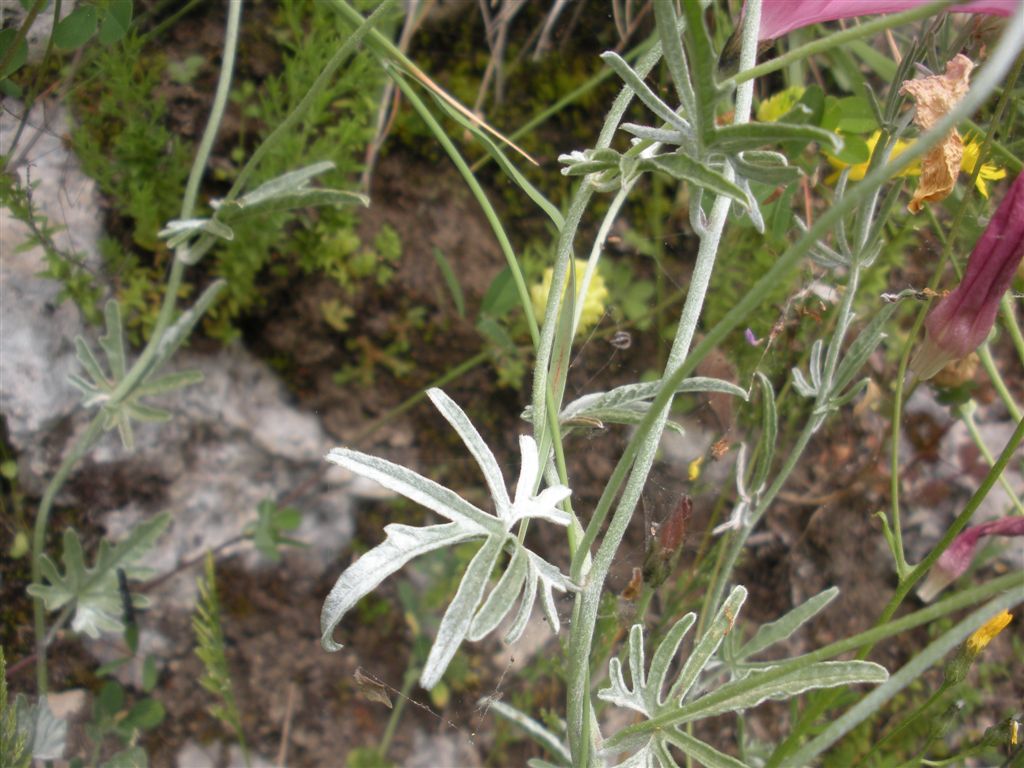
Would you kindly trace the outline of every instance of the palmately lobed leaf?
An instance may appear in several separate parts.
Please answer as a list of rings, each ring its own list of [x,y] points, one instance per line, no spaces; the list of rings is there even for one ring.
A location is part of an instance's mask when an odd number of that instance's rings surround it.
[[[29,585],[28,593],[43,600],[48,610],[58,610],[71,603],[76,607],[71,627],[94,638],[105,632],[117,632],[123,629],[121,618],[123,602],[117,575],[117,570],[123,570],[128,579],[140,579],[149,575],[152,571],[140,563],[157,539],[170,523],[171,513],[163,513],[135,526],[126,538],[112,545],[106,540],[101,541],[93,567],[87,567],[78,533],[70,528],[65,530],[63,541],[63,574],[51,559],[44,556],[41,560],[41,576],[48,583]],[[132,595],[133,606],[144,607],[147,603],[140,595]]]

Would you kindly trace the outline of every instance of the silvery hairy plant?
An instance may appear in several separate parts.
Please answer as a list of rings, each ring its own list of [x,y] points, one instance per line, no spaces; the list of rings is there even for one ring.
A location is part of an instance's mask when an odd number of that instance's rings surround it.
[[[480,640],[494,630],[520,598],[520,607],[504,639],[512,643],[522,635],[539,592],[544,613],[554,633],[561,627],[552,591],[569,592],[576,587],[558,568],[527,548],[511,530],[518,522],[537,518],[563,527],[569,524],[569,515],[555,506],[570,495],[569,487],[553,485],[536,494],[542,462],[533,438],[525,434],[519,437],[522,461],[514,498],[508,496],[503,475],[494,455],[462,409],[438,388],[427,393],[433,403],[462,439],[482,471],[494,504],[494,515],[480,509],[452,491],[400,465],[346,448],[334,448],[326,460],[372,480],[439,514],[451,522],[421,527],[390,523],[385,528],[387,538],[342,573],[324,603],[321,618],[321,644],[331,652],[343,647],[332,639],[333,632],[347,611],[388,577],[416,557],[438,549],[474,540],[484,541],[467,568],[458,589],[441,622],[419,681],[427,689],[437,684],[463,640]],[[506,569],[488,596],[484,598],[491,575],[503,554],[509,555]]]
[[[328,651],[341,648],[333,635],[347,612],[386,578],[420,554],[468,541],[481,541],[446,611],[419,681],[428,688],[438,682],[462,641],[483,639],[519,604],[505,640],[517,639],[538,595],[553,631],[561,628],[552,592],[563,592],[574,601],[565,652],[567,673],[565,724],[539,721],[501,701],[487,704],[546,748],[549,760],[531,760],[532,766],[677,766],[680,753],[698,764],[736,768],[747,764],[695,736],[690,724],[705,717],[745,711],[764,701],[788,699],[810,690],[861,684],[878,686],[821,734],[801,746],[771,754],[772,765],[806,766],[967,635],[974,613],[892,676],[878,664],[836,658],[935,617],[923,614],[794,658],[764,661],[758,655],[787,638],[826,607],[838,590],[827,590],[751,633],[737,622],[748,592],[731,581],[743,547],[824,421],[863,391],[862,367],[883,339],[895,305],[880,306],[860,331],[855,326],[854,302],[864,271],[879,253],[886,219],[900,191],[882,189],[991,94],[1020,47],[1005,36],[965,101],[897,158],[889,159],[889,149],[901,129],[896,99],[886,105],[887,136],[863,180],[852,186],[843,178],[833,204],[809,227],[794,219],[795,241],[722,319],[694,344],[717,253],[730,215],[744,215],[763,230],[762,200],[774,187],[792,184],[803,172],[773,147],[814,142],[834,153],[843,145],[839,134],[799,122],[750,123],[755,76],[759,24],[760,2],[749,0],[744,5],[739,73],[722,77],[705,19],[710,2],[654,0],[657,41],[632,64],[613,52],[602,57],[623,83],[594,146],[562,155],[563,173],[579,180],[567,209],[560,213],[499,158],[503,170],[547,213],[559,232],[544,324],[533,334],[536,352],[531,402],[523,414],[534,435],[520,437],[522,467],[514,498],[510,498],[494,456],[460,408],[438,389],[428,392],[433,403],[460,436],[484,474],[495,512],[483,511],[453,491],[399,465],[342,447],[331,451],[328,460],[380,483],[450,521],[421,527],[386,525],[386,539],[341,573],[321,612],[321,643]],[[608,576],[648,478],[675,395],[684,391],[713,391],[759,402],[760,432],[751,451],[741,445],[736,470],[736,499],[731,516],[714,532],[722,536],[721,554],[699,612],[675,619],[659,637],[640,619],[629,628],[623,660],[595,658],[595,636]],[[575,264],[581,223],[594,195],[609,194],[581,283],[584,291],[618,215],[640,179],[657,172],[689,185],[689,221],[700,242],[686,297],[664,370],[657,381],[586,394],[566,406],[564,396],[577,323]],[[772,288],[807,256],[827,267],[842,290],[830,335],[811,345],[807,367],[791,371],[794,390],[806,400],[807,418],[793,448],[779,457],[777,397],[772,381],[758,372],[748,386],[690,377],[703,357],[761,307]],[[610,422],[634,429],[589,518],[581,520],[572,506],[562,440],[576,428],[601,428]],[[523,523],[534,517],[565,529],[570,566],[566,574],[524,544]],[[601,711],[608,705],[632,710],[638,719],[617,733],[606,733]],[[496,214],[488,217],[523,290],[516,260]],[[634,99],[655,116],[648,124],[622,122]],[[644,82],[663,60],[671,87],[659,92]],[[400,76],[397,84],[436,133],[436,122]],[[625,151],[611,147],[620,130],[631,143]],[[438,135],[458,167],[462,158]],[[493,157],[501,151],[484,142]]]

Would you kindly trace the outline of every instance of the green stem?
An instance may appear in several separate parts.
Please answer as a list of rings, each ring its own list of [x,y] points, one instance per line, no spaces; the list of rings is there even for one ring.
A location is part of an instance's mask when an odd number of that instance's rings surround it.
[[[378,755],[383,760],[386,755],[413,686],[416,682],[420,671],[411,657],[410,662],[404,674],[402,688],[395,702],[378,747]]]
[[[878,623],[883,623],[891,618],[913,588],[927,573],[960,532],[966,527],[974,513],[988,494],[1011,460],[1017,455],[1017,451],[1024,438],[1024,418],[1018,424],[999,457],[992,465],[988,473],[963,510],[931,552],[899,584],[894,595],[882,613]]]
[[[1022,417],[1022,413],[1007,386],[992,357],[989,346],[986,342],[978,350],[979,358],[997,393],[1013,419],[1018,420]]]
[[[1019,584],[1016,589],[1011,589],[978,608],[925,648],[885,682],[862,698],[857,704],[829,723],[821,733],[788,758],[784,765],[796,768],[813,764],[814,759],[882,707],[898,693],[919,678],[996,613],[1014,607],[1024,599],[1024,589]]]
[[[1000,313],[1003,318],[1005,326],[1011,338],[1019,359],[1022,364],[1024,364],[1024,337],[1014,311],[1014,305],[1009,293],[1002,296],[1000,307]]]
[[[590,656],[600,599],[604,583],[650,471],[671,406],[674,390],[671,380],[682,377],[707,291],[732,201],[722,195],[714,200],[699,246],[690,286],[664,372],[662,388],[629,446],[633,458],[620,460],[613,475],[625,476],[627,468],[632,466],[628,480],[576,601],[569,655],[569,693],[568,730],[573,761],[580,765],[589,765],[592,759],[590,742],[581,737],[590,719]],[[741,70],[752,66],[756,53],[756,35],[760,17],[760,1],[747,2],[740,64]],[[753,82],[738,87],[734,115],[734,124],[748,123],[752,104]],[[611,504],[610,483],[602,495],[601,504],[607,509]],[[658,19],[660,23],[674,17],[674,11]],[[671,30],[659,27],[659,34],[672,34]],[[731,182],[730,168],[726,173]]]
[[[93,419],[86,431],[76,442],[69,453],[65,456],[57,471],[46,487],[35,519],[32,543],[31,566],[31,584],[42,585],[41,568],[41,559],[44,553],[45,537],[54,500],[80,459],[84,457],[103,433],[103,413],[98,413]],[[46,652],[46,619],[45,606],[41,598],[33,596],[33,617],[36,651],[37,695],[46,695],[48,686]]]
[[[376,418],[369,424],[357,433],[351,440],[351,445],[358,445],[386,423],[410,409],[425,398],[427,389],[442,387],[487,361],[490,354],[486,351],[482,351],[458,364],[430,383],[407,398],[403,402]]]
[[[968,430],[975,445],[990,467],[994,465],[995,460],[978,428],[974,418],[974,414],[977,408],[977,404],[973,399],[957,406],[956,411]],[[1024,507],[1005,475],[1001,474],[998,479],[1013,504],[1020,514],[1024,515]],[[1019,420],[1021,416],[1015,417]]]

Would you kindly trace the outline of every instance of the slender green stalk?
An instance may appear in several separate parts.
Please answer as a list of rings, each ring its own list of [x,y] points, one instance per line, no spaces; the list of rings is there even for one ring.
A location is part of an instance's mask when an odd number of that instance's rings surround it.
[[[1022,412],[1014,399],[996,365],[987,342],[978,349],[979,358],[997,393],[1013,419],[1018,421],[1022,416]]]
[[[976,424],[974,417],[978,405],[973,399],[957,406],[955,410],[967,428],[976,447],[990,467],[994,465],[995,460]],[[998,480],[1003,487],[1011,501],[1020,514],[1024,515],[1024,508],[1014,489],[1005,476],[1001,473]],[[1018,414],[1017,419],[1021,419]]]
[[[591,651],[600,598],[609,569],[624,535],[649,473],[671,405],[674,388],[670,388],[667,381],[683,369],[696,329],[731,205],[730,198],[722,196],[714,200],[700,244],[689,289],[663,376],[665,383],[658,398],[664,401],[659,405],[652,405],[645,421],[649,424],[636,448],[630,476],[585,580],[584,589],[577,595],[569,655],[569,708],[568,717],[571,751],[576,764],[587,765],[591,763],[590,743],[580,737],[589,718],[590,706],[589,690]],[[756,34],[760,19],[760,2],[747,2],[740,67],[745,68],[752,66],[756,53]],[[738,87],[734,120],[735,125],[749,121],[753,90],[751,82]],[[626,466],[621,460],[615,471]],[[731,169],[726,176],[732,180]]]
[[[31,568],[32,584],[41,584],[41,559],[44,552],[46,531],[54,500],[80,459],[84,457],[103,433],[103,414],[98,412],[84,432],[63,460],[57,471],[46,487],[35,518],[32,545]],[[46,618],[45,607],[41,598],[33,596],[33,612],[36,653],[37,694],[41,696],[47,693],[46,632]]]
[[[1019,448],[1024,439],[1024,418],[1018,424],[999,457],[993,464],[986,476],[962,511],[935,547],[900,583],[879,619],[879,623],[883,623],[892,617],[902,602],[914,587],[927,573],[960,532],[967,526],[976,510],[984,500],[1009,463],[1017,454]]]
[[[485,192],[458,150],[416,92],[396,70],[389,68],[390,73],[403,94],[446,152],[474,196],[493,230],[515,283],[521,305],[528,309],[532,304],[522,271],[511,244],[499,217],[490,202]],[[525,311],[528,327],[535,345],[538,340],[538,329],[536,321],[531,312]]]
[[[1020,362],[1024,365],[1024,338],[1014,310],[1014,301],[1008,293],[1001,298],[1000,313],[1004,321],[1004,324],[1012,340]]]

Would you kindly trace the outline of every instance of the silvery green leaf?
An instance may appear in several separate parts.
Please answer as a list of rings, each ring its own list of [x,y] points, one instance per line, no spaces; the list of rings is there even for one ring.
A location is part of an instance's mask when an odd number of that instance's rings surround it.
[[[174,372],[164,375],[148,379],[137,387],[136,392],[139,397],[158,395],[184,387],[194,385],[203,381],[204,377],[201,371],[192,369]]]
[[[504,484],[504,480],[493,453],[484,441],[463,410],[441,390],[437,388],[429,388],[427,392],[428,397],[441,414],[456,431],[476,461],[483,474],[492,498],[495,502],[498,517],[504,520],[508,518],[511,512],[511,502]],[[532,476],[536,477],[536,469]]]
[[[858,398],[866,389],[869,382],[869,378],[865,377],[853,385],[844,393],[838,394],[831,398],[828,405],[832,409],[838,409],[848,404]]]
[[[617,171],[620,164],[621,156],[619,152],[609,148],[580,150],[566,154],[560,155],[558,161],[566,166],[562,171],[562,175],[587,175],[611,170]]]
[[[804,174],[802,169],[797,166],[789,165],[786,156],[777,152],[758,150],[751,150],[731,156],[730,161],[738,175],[749,180],[770,185],[787,185],[797,180]]]
[[[128,423],[132,421],[163,423],[169,421],[173,415],[168,411],[159,407],[148,406],[138,402],[125,402],[118,409]]]
[[[25,735],[26,748],[33,758],[46,761],[63,759],[67,738],[67,721],[54,716],[49,706],[46,696],[42,696],[35,704],[30,705],[24,694],[18,694],[15,699],[15,708],[18,732]]]
[[[167,240],[167,246],[172,249],[176,248],[195,236],[201,234],[208,234],[229,241],[233,240],[234,234],[231,227],[215,219],[207,218],[194,218],[186,220],[174,220],[168,221],[164,228],[158,232],[158,237]]]
[[[300,208],[355,205],[370,206],[370,199],[366,195],[351,191],[328,188],[309,188],[264,199],[259,202],[246,203],[245,198],[224,203],[220,208],[219,214],[226,220],[233,222],[254,215]]]
[[[813,343],[811,348],[808,368],[812,384],[816,392],[820,392],[822,383],[822,357],[824,346],[822,339],[818,339]]]
[[[817,389],[807,382],[801,370],[795,367],[791,371],[794,387],[801,396],[811,399],[817,397]]]
[[[571,765],[571,754],[561,739],[540,723],[514,707],[500,701],[493,701],[488,704],[490,709],[516,725],[524,731],[537,743],[562,761],[556,765],[567,766]]]
[[[714,748],[710,745],[680,729],[670,727],[665,734],[665,741],[675,746],[687,756],[706,768],[750,768],[747,764]],[[664,753],[670,755],[666,748]]]
[[[683,37],[692,83],[688,76],[681,84],[678,80],[680,73],[673,72],[673,79],[676,83],[678,92],[685,93],[687,89],[692,89],[696,112],[693,118],[702,144],[707,145],[709,136],[713,135],[716,129],[716,104],[725,92],[715,81],[716,56],[706,27],[704,9],[695,3],[683,3],[681,10],[686,19]],[[668,64],[672,59],[671,49],[678,47],[679,36],[674,32],[676,25],[673,5],[669,3],[668,8],[655,8],[658,19],[658,30]]]
[[[761,148],[768,144],[774,144],[790,141],[816,142],[823,145],[832,154],[841,151],[843,144],[842,138],[834,132],[815,126],[773,122],[769,123],[760,123],[733,124],[717,127],[709,141],[711,147],[726,154],[735,154]]]
[[[105,374],[101,365],[84,337],[80,335],[75,337],[76,356],[86,372],[100,387],[90,384],[77,375],[76,379],[84,384],[75,384],[82,390],[90,389],[95,391],[110,388],[113,383]]]
[[[888,679],[888,673],[885,668],[873,662],[859,661],[839,661],[835,662],[819,662],[795,669],[781,677],[769,678],[759,685],[760,678],[767,678],[773,668],[757,670],[745,678],[727,683],[714,691],[714,703],[702,706],[702,702],[711,696],[701,697],[681,708],[685,715],[679,719],[679,724],[718,715],[726,712],[741,711],[751,708],[769,699],[784,700],[809,690],[867,683],[878,684]]]
[[[73,629],[95,638],[103,631],[122,631],[121,615],[123,606],[117,575],[118,569],[123,570],[128,578],[135,580],[147,577],[152,572],[139,563],[152,547],[155,541],[170,523],[171,513],[163,513],[135,526],[127,537],[112,546],[107,540],[101,540],[94,566],[90,568],[86,566],[80,539],[74,529],[66,529],[63,538],[63,574],[50,558],[44,556],[40,562],[42,576],[47,583],[31,585],[28,589],[30,594],[43,600],[48,611],[57,610],[69,604],[74,604]],[[144,602],[140,596],[132,595],[133,604],[142,608]]]
[[[766,482],[773,463],[777,444],[778,420],[774,389],[768,377],[759,371],[756,375],[761,386],[761,402],[762,428],[758,443],[758,459],[753,471],[751,482],[751,487],[755,492],[759,492]]]
[[[706,163],[696,160],[678,151],[673,153],[641,158],[638,164],[639,170],[649,171],[654,170],[660,171],[680,180],[685,180],[695,186],[717,195],[728,197],[746,209],[749,203],[747,195],[742,188],[711,167]]]
[[[492,573],[505,543],[504,537],[493,536],[488,538],[469,564],[456,593],[443,617],[421,674],[420,681],[423,688],[430,689],[437,685],[451,660],[469,632]]]
[[[857,375],[872,353],[885,336],[884,327],[897,307],[897,303],[888,303],[879,308],[874,312],[871,320],[849,346],[836,369],[833,385],[833,392],[841,392]]]
[[[760,626],[754,637],[741,647],[735,656],[738,661],[744,660],[779,642],[786,640],[798,629],[822,610],[839,594],[839,588],[832,587],[817,594],[791,610],[777,620]]]
[[[744,191],[746,198],[746,212],[755,228],[758,233],[763,235],[765,231],[765,225],[758,201],[751,188],[749,180],[743,176],[737,179],[736,184]]]
[[[105,315],[106,333],[99,338],[99,343],[105,354],[112,379],[117,382],[124,378],[126,370],[126,358],[123,337],[122,322],[119,303],[112,299],[106,302],[105,309]]]
[[[600,392],[584,395],[566,406],[561,413],[559,419],[563,423],[575,418],[591,415],[599,410],[610,409],[652,400],[656,397],[662,386],[661,379],[651,382],[623,385],[607,392]],[[675,390],[677,394],[696,392],[710,392],[728,394],[747,400],[747,391],[728,381],[706,377],[692,377],[683,380]],[[528,408],[523,417],[529,420],[533,412]]]
[[[491,633],[505,617],[514,605],[526,582],[529,569],[527,553],[524,548],[517,548],[505,572],[475,617],[466,639],[477,641]]]
[[[615,408],[599,409],[589,412],[586,416],[571,419],[563,425],[567,427],[576,426],[588,426],[587,421],[592,420],[597,423],[588,425],[604,428],[605,422],[631,426],[635,426],[640,424],[650,408],[650,403],[642,402]],[[665,427],[680,435],[686,434],[684,428],[676,422],[669,420],[665,423]]]
[[[607,701],[619,707],[632,709],[650,717],[651,713],[646,704],[644,693],[647,686],[644,673],[643,629],[641,624],[634,624],[630,631],[627,647],[632,688],[626,684],[622,674],[622,665],[618,658],[610,659],[608,668],[609,686],[599,691],[597,695],[602,700]]]
[[[215,209],[219,210],[229,205],[235,205],[244,208],[260,204],[278,198],[286,197],[307,189],[310,181],[318,175],[334,169],[336,165],[331,161],[321,161],[294,171],[287,172],[264,183],[255,189],[247,193],[237,200],[230,203],[214,204]]]
[[[715,618],[696,644],[668,694],[668,701],[682,703],[696,683],[698,676],[718,649],[723,639],[731,631],[747,595],[746,589],[736,585],[727,597]]]
[[[555,507],[571,493],[565,486],[550,486],[535,495],[541,465],[533,438],[521,436],[522,466],[515,496],[510,501],[498,463],[462,410],[442,392],[433,389],[429,397],[458,432],[483,471],[494,496],[496,515],[487,514],[449,489],[400,465],[349,449],[335,447],[326,459],[362,476],[367,477],[452,521],[448,523],[420,528],[394,524],[384,527],[387,537],[341,574],[325,601],[321,615],[321,645],[330,652],[343,647],[333,640],[333,632],[346,613],[386,578],[414,558],[429,551],[470,540],[483,539],[483,544],[473,557],[442,620],[421,675],[421,684],[429,689],[437,684],[464,639],[480,639],[499,625],[521,594],[520,607],[508,636],[514,640],[522,633],[539,592],[543,609],[555,633],[560,626],[551,591],[577,589],[557,568],[525,548],[509,530],[520,519],[539,518],[564,526],[570,522],[569,514]],[[509,564],[489,596],[484,598],[493,573],[504,551],[510,553]]]
[[[690,70],[683,47],[680,41],[680,23],[676,17],[674,4],[660,7],[654,3],[655,18],[660,41],[662,46],[663,60],[672,80],[677,98],[690,119],[697,122],[698,133],[704,129],[699,123],[704,114],[698,107],[698,96],[695,92],[693,83],[690,78]],[[688,31],[684,29],[684,34]]]
[[[327,455],[326,460],[367,478],[464,527],[464,531],[476,536],[504,533],[505,529],[501,520],[479,509],[449,489],[413,471],[392,462],[345,448],[334,448]]]
[[[692,140],[692,137],[678,130],[657,128],[631,123],[623,123],[621,126],[622,130],[641,139],[672,145],[678,146],[686,144]]]
[[[222,279],[218,279],[210,284],[188,310],[182,313],[180,317],[166,330],[160,341],[154,360],[150,369],[147,373],[147,377],[160,368],[171,357],[190,335],[194,327],[212,306],[228,283]]]
[[[609,51],[600,56],[636,95],[646,107],[662,120],[683,133],[693,133],[689,122],[678,114],[655,94],[643,81],[627,62],[617,54]]]
[[[400,524],[390,524],[385,527],[386,538],[384,542],[365,553],[339,577],[325,601],[321,616],[321,644],[328,651],[340,650],[343,646],[333,640],[333,631],[343,616],[363,597],[372,591],[389,576],[401,568],[412,559],[440,548],[452,546],[479,536],[481,532],[463,521],[418,528]]]

